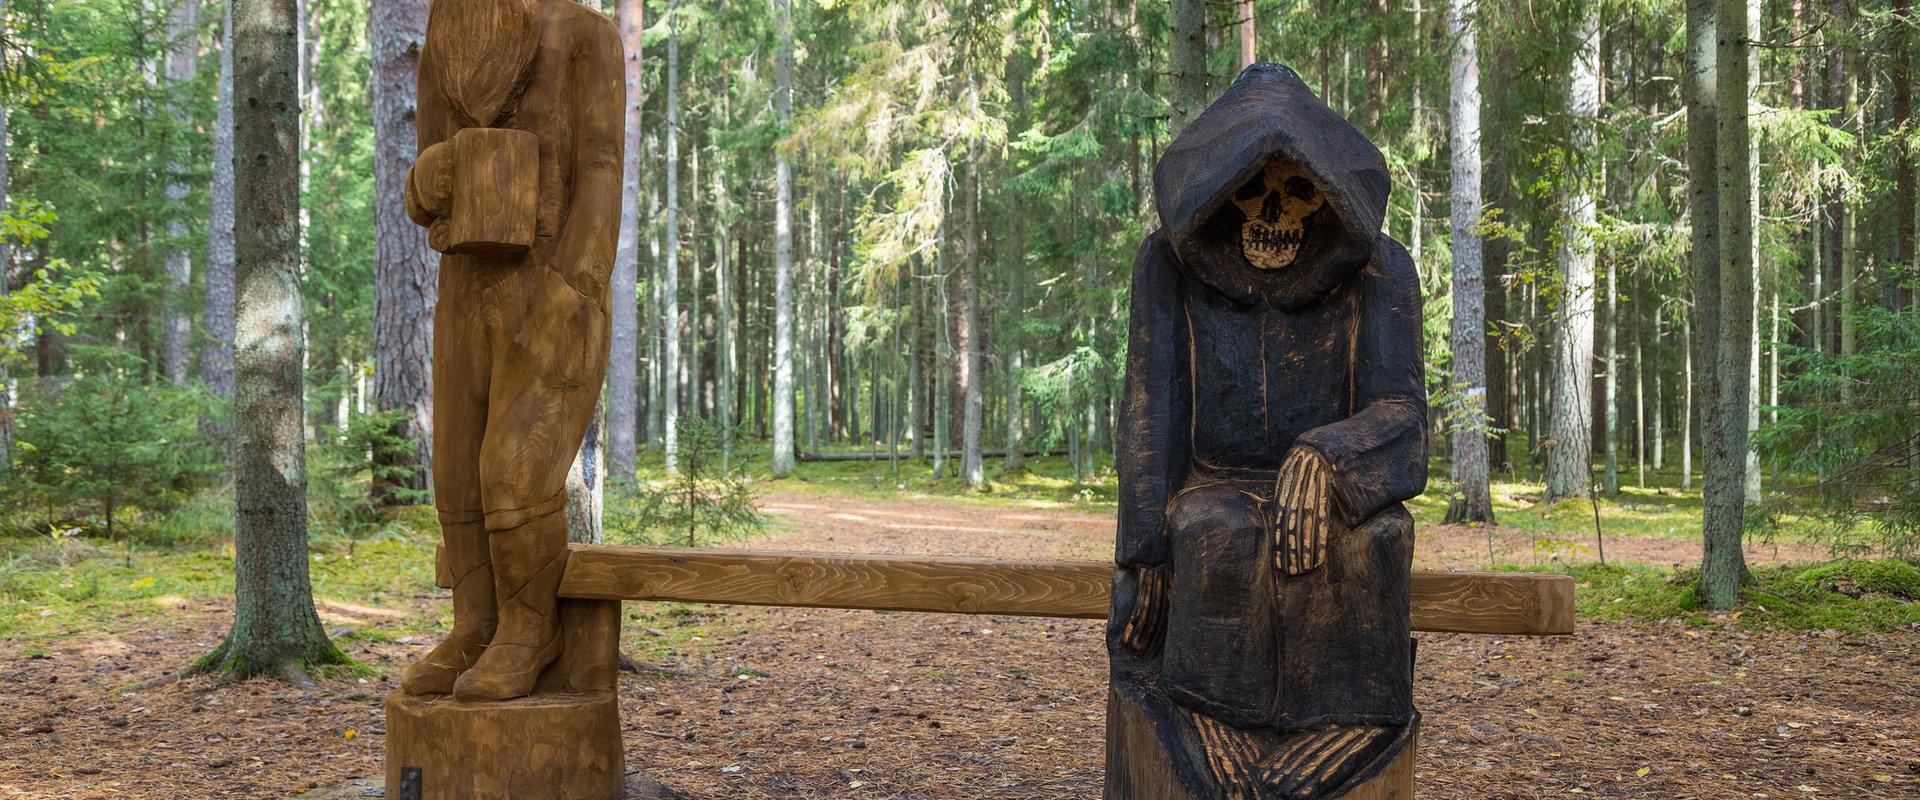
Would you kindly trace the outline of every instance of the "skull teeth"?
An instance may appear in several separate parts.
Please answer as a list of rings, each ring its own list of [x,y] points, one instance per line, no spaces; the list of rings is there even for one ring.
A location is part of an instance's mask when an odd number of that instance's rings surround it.
[[[1254,227],[1243,231],[1243,245],[1249,249],[1266,250],[1277,250],[1296,248],[1300,246],[1303,237],[1301,231],[1272,228]]]

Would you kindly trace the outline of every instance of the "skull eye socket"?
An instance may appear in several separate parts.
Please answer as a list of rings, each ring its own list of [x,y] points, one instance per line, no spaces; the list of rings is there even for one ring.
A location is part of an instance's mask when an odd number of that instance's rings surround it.
[[[1312,201],[1318,193],[1317,189],[1311,181],[1303,177],[1295,176],[1286,180],[1285,189],[1290,196],[1303,201]]]
[[[1244,202],[1261,197],[1267,190],[1263,180],[1257,178],[1247,182],[1234,195],[1235,201]]]

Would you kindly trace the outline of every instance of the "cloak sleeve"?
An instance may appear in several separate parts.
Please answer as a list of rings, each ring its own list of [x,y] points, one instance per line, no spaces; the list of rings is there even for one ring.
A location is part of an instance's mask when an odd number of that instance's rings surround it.
[[[1188,324],[1181,292],[1177,254],[1160,232],[1147,237],[1135,262],[1132,283],[1130,337],[1121,418],[1116,441],[1116,463],[1119,481],[1116,562],[1122,566],[1152,566],[1166,563],[1169,551],[1165,528],[1168,503],[1187,478],[1191,446],[1192,383]]]
[[[1302,434],[1297,443],[1319,451],[1332,466],[1334,493],[1349,526],[1357,527],[1394,504],[1414,498],[1425,490],[1427,471],[1425,431],[1426,413],[1421,306],[1417,273],[1406,251],[1391,239],[1383,236],[1374,260],[1361,276],[1353,370],[1355,413],[1349,418]]]

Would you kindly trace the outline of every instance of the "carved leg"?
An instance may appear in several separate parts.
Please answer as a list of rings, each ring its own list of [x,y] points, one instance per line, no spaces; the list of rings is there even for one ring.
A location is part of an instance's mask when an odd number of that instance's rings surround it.
[[[459,677],[453,692],[460,700],[498,700],[524,696],[532,691],[542,671],[559,656],[562,646],[557,613],[557,592],[566,562],[567,523],[562,509],[556,508],[520,526],[490,533],[499,619],[494,638],[476,664]]]
[[[444,512],[440,515],[453,592],[454,626],[448,637],[404,673],[401,686],[409,695],[452,693],[456,679],[479,659],[494,636],[497,619],[493,575],[488,539],[480,511],[466,513]]]

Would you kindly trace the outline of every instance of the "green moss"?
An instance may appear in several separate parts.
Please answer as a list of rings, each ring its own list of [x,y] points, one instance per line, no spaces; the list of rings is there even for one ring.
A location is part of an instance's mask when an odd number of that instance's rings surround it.
[[[1607,565],[1583,564],[1560,569],[1575,578],[1578,615],[1584,619],[1681,619],[1695,627],[1728,622],[1750,629],[1835,630],[1846,632],[1884,632],[1920,624],[1920,605],[1913,592],[1920,587],[1920,568],[1908,561],[1888,560],[1842,560],[1809,565],[1771,565],[1753,570],[1753,578],[1742,590],[1743,604],[1730,615],[1713,615],[1700,608],[1696,596],[1698,572],[1692,569],[1672,570],[1641,565]]]
[[[1842,559],[1807,569],[1796,576],[1799,583],[1855,597],[1870,594],[1883,594],[1906,600],[1920,600],[1920,566],[1908,561],[1896,559]]]

